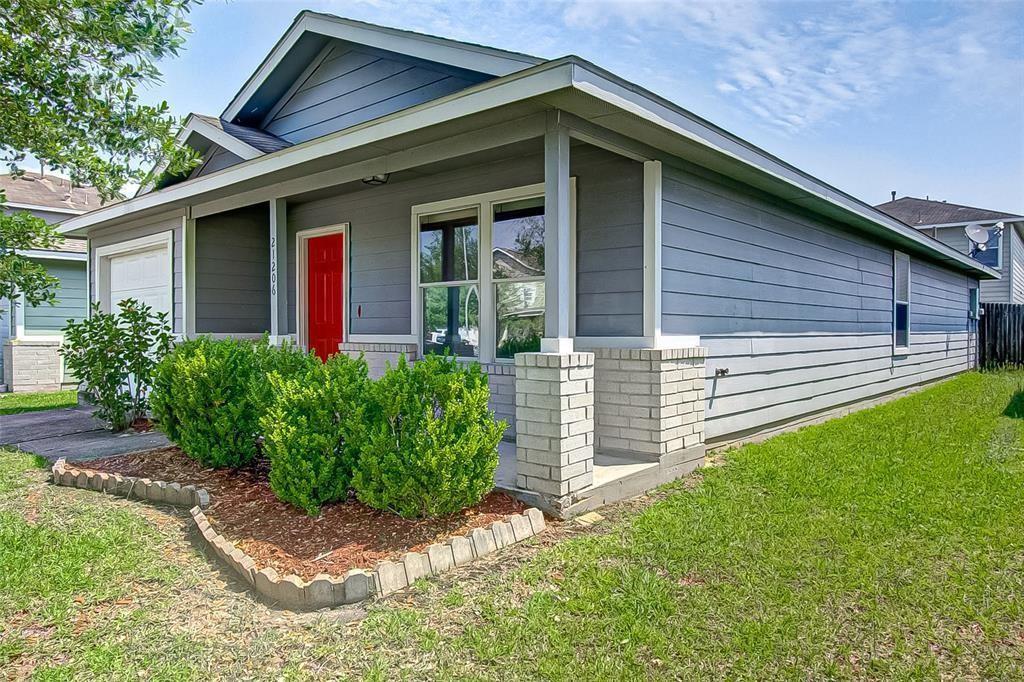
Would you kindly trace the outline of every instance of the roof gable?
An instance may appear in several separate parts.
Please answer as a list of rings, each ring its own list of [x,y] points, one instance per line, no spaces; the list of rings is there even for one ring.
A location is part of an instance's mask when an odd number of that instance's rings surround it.
[[[330,42],[339,41],[477,74],[483,79],[501,76],[536,65],[545,61],[528,55],[345,19],[328,14],[303,11],[226,108],[221,117],[227,121],[254,126],[265,120],[270,109],[286,94],[296,81],[306,79],[311,64],[321,59]]]
[[[269,110],[260,124],[261,128],[271,134],[293,143],[305,141],[347,128],[466,88],[489,79],[488,75],[379,49],[331,39],[304,74],[296,80]]]
[[[959,224],[966,224],[974,222],[1020,218],[1021,216],[1009,213],[933,200],[910,197],[902,197],[892,201],[877,205],[875,208],[904,223],[916,227],[929,227],[934,225]]]

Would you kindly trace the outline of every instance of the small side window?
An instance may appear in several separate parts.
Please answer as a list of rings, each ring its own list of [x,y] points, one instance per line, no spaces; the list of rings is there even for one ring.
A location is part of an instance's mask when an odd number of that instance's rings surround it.
[[[894,252],[893,290],[894,300],[894,322],[893,326],[894,334],[894,350],[905,350],[909,348],[910,304],[910,257],[900,252]]]
[[[980,317],[980,299],[979,290],[976,286],[969,289],[969,318],[973,320],[978,320]]]

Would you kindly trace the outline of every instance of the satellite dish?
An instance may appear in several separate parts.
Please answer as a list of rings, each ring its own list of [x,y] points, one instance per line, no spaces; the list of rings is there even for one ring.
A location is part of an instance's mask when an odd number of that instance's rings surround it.
[[[988,247],[987,245],[993,236],[998,237],[1003,231],[1005,226],[1003,222],[998,222],[991,227],[987,228],[977,223],[968,225],[963,229],[966,235],[972,244],[972,248],[968,255],[973,257],[982,252],[986,251]]]
[[[978,249],[983,251],[991,237],[990,230],[979,224],[973,224],[965,227],[964,230],[967,237]]]

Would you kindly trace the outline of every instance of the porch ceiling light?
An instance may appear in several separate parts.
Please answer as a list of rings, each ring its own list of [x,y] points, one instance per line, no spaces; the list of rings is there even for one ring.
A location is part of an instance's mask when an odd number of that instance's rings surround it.
[[[363,178],[361,181],[365,184],[373,186],[387,184],[391,173],[385,173],[383,174],[377,174]]]

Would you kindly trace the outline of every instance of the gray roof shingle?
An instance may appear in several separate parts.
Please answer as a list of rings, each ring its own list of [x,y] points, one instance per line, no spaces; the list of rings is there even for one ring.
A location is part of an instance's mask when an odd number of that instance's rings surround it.
[[[87,211],[101,206],[98,191],[91,187],[73,187],[68,179],[53,175],[40,175],[40,173],[26,171],[23,175],[15,177],[5,173],[0,175],[0,187],[4,192],[8,203],[31,205],[62,210]]]
[[[973,222],[1019,218],[1019,215],[986,209],[912,197],[901,197],[901,198],[875,206],[875,208],[904,223],[914,227],[959,223],[965,224]]]

